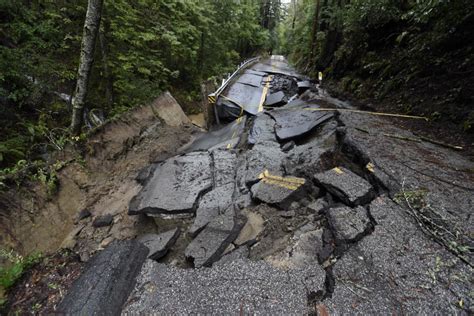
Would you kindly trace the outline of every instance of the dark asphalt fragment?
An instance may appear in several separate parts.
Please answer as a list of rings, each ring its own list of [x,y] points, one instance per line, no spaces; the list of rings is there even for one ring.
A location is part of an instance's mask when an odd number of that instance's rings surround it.
[[[107,215],[98,216],[95,218],[92,224],[93,226],[97,228],[101,227],[110,226],[113,222],[113,216],[110,214],[105,214]]]
[[[265,203],[279,206],[285,208],[289,206],[295,200],[300,197],[301,193],[304,189],[305,179],[302,178],[274,176],[270,175],[268,177],[264,177],[261,181],[253,185],[251,189],[252,195],[253,198]]]
[[[265,104],[265,106],[276,107],[278,107],[282,106],[286,104],[288,100],[283,91],[281,91],[274,93],[270,94],[266,97]]]
[[[298,89],[298,93],[301,94],[312,87],[312,85],[310,81],[304,80],[306,81],[301,81],[297,83]]]
[[[234,189],[234,183],[229,183],[219,187],[205,194],[201,199],[199,203],[199,206],[196,212],[196,216],[193,224],[189,230],[190,236],[195,236],[210,222],[219,215],[224,213],[232,204],[232,197]]]
[[[270,114],[276,121],[275,128],[276,136],[280,141],[284,141],[301,137],[307,134],[317,127],[324,123],[333,117],[333,113],[313,111],[306,109],[293,108],[291,109],[280,109],[272,111]]]
[[[262,112],[258,114],[254,118],[250,132],[248,138],[248,143],[253,145],[260,142],[271,141],[277,142],[274,130],[275,121],[267,114]]]
[[[314,177],[317,183],[325,188],[332,194],[338,198],[347,205],[352,206],[364,204],[368,203],[376,195],[371,184],[351,171],[342,167],[336,167],[325,172],[316,174]]]
[[[137,239],[149,249],[148,259],[157,260],[165,256],[168,251],[174,244],[178,238],[180,234],[180,228],[176,228],[169,231],[159,234],[147,234],[142,236]]]
[[[197,152],[181,156],[170,158],[154,171],[152,177],[143,188],[138,195],[133,198],[129,206],[129,214],[134,215],[143,213],[148,214],[176,215],[177,214],[191,214],[195,209],[196,205],[196,201],[201,194],[210,189],[212,185],[211,162],[210,155],[206,152]]]
[[[226,212],[214,218],[199,234],[188,246],[185,251],[186,258],[192,260],[195,267],[210,266],[219,259],[227,247],[238,235],[246,220],[244,217],[236,215],[233,208],[229,208]]]
[[[119,315],[123,306],[134,286],[136,278],[139,273],[148,253],[148,249],[138,241],[132,240],[111,243],[105,250],[96,254],[88,263],[83,273],[72,285],[67,294],[58,306],[56,311],[61,314],[74,315]]]

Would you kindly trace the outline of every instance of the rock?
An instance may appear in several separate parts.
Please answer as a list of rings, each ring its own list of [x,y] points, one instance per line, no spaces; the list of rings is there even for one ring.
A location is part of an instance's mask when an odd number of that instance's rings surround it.
[[[176,228],[160,234],[147,234],[142,236],[137,239],[149,249],[148,259],[157,260],[165,256],[168,251],[174,244],[178,238],[180,234],[180,228]]]
[[[262,176],[261,181],[251,187],[252,197],[265,203],[277,205],[283,208],[287,207],[290,203],[296,199],[304,190],[305,179],[293,177],[282,177],[273,175],[267,172],[267,176]]]
[[[113,222],[113,216],[110,214],[105,214],[107,215],[98,216],[94,219],[93,224],[92,222],[93,227],[99,228],[100,227],[110,226]]]
[[[240,216],[236,216],[233,208],[229,208],[225,213],[214,218],[195,238],[188,246],[185,251],[186,258],[191,259],[195,267],[210,266],[221,257],[222,254],[230,243],[233,242],[238,235],[245,222],[244,218]]]
[[[211,161],[208,153],[197,152],[181,156],[171,158],[167,160],[153,172],[151,178],[138,194],[131,201],[129,207],[129,215],[144,214],[159,214],[165,216],[192,214],[196,206],[196,201],[198,197],[212,186]]]
[[[164,120],[167,125],[176,127],[181,125],[190,123],[189,119],[183,111],[181,107],[171,94],[167,90],[152,102],[151,106],[160,118]]]
[[[342,207],[332,208],[327,211],[329,221],[329,225],[337,240],[340,240],[346,242],[353,242],[360,239],[370,227],[370,220],[367,215],[367,211],[363,207],[359,206],[353,209],[344,206]]]
[[[302,137],[309,133],[314,129],[334,117],[333,113],[327,112],[311,111],[306,108],[302,109],[291,109],[280,109],[272,111],[270,114],[276,122],[275,127],[276,136],[280,141],[284,141],[297,138]]]
[[[77,221],[80,221],[91,216],[92,215],[90,211],[86,209],[82,209],[84,210],[81,210],[77,216]]]
[[[148,253],[148,249],[137,241],[129,240],[127,241],[115,242],[111,244],[104,250],[95,254],[93,258],[90,259],[81,275],[71,286],[68,290],[66,295],[58,306],[56,310],[59,314],[76,315],[117,315],[121,313],[122,307],[127,299],[135,284],[135,280],[140,271]]]
[[[210,268],[204,269],[182,269],[151,261],[147,261],[138,279],[137,284],[122,313],[129,315],[148,314],[167,314],[172,313],[178,315],[234,315],[238,314],[253,315],[306,315],[310,313],[310,308],[307,303],[307,293],[312,292],[320,292],[324,293],[325,271],[315,266],[307,267],[288,271],[276,268],[263,261],[251,261],[247,259],[238,259],[225,263],[217,263]]]
[[[232,198],[234,190],[234,183],[228,183],[209,192],[204,195],[199,202],[199,206],[196,212],[196,216],[193,224],[189,230],[190,235],[194,237],[211,221],[217,216],[224,213],[232,204]]]
[[[253,120],[252,125],[248,138],[248,143],[253,145],[260,142],[271,141],[275,142],[277,141],[274,130],[275,121],[267,114],[262,112],[257,114]]]
[[[286,104],[287,102],[287,98],[282,90],[278,92],[267,95],[265,102],[265,106],[276,107],[282,106]]]
[[[364,204],[368,203],[375,195],[373,188],[367,181],[349,170],[342,167],[337,167],[322,173],[319,173],[314,176],[315,180],[321,185],[347,205],[352,206]]]
[[[293,141],[292,141],[285,143],[281,148],[281,149],[283,152],[287,152],[294,148],[295,146],[295,142]]]
[[[264,229],[264,220],[260,214],[248,211],[244,213],[247,218],[247,221],[241,231],[237,238],[235,239],[234,244],[238,246],[249,243],[255,243],[258,237]]]

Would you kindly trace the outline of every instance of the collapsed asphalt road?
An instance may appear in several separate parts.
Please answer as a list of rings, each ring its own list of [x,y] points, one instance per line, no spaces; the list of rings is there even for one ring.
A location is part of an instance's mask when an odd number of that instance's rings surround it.
[[[111,313],[204,314],[415,314],[468,314],[472,311],[473,293],[472,254],[474,181],[472,172],[474,164],[451,150],[423,142],[410,142],[383,136],[389,134],[410,136],[379,117],[333,111],[317,111],[324,96],[291,69],[281,57],[273,57],[247,69],[227,91],[228,100],[221,105],[231,108],[244,101],[252,105],[249,109],[238,109],[238,119],[218,131],[203,135],[185,148],[182,154],[147,168],[139,175],[144,187],[129,205],[129,216],[152,216],[163,234],[138,237],[142,242],[116,242],[96,256],[70,290],[59,310],[66,313],[103,312],[105,304],[112,304]],[[167,263],[160,262],[172,254],[175,259]],[[253,90],[240,98],[242,91],[249,87]]]

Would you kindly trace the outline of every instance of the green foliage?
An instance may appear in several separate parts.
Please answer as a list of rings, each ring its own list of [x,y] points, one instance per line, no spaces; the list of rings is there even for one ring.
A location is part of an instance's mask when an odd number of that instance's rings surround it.
[[[154,98],[165,89],[182,90],[195,100],[199,93],[199,83],[207,78],[230,71],[243,59],[269,48],[271,34],[278,19],[279,0],[256,1],[216,0],[191,1],[171,0],[144,0],[136,1],[105,1],[100,32],[96,48],[86,107],[101,110],[108,118],[116,116],[137,105],[141,105]],[[68,126],[71,108],[63,96],[73,94],[75,84],[83,26],[88,1],[25,1],[2,0],[0,7],[0,168],[11,167],[20,159],[35,160],[53,150],[62,150],[69,140],[67,132],[64,128]]]
[[[13,250],[7,251],[3,249],[0,249],[0,257],[3,261],[7,261],[6,265],[0,267],[0,286],[4,291],[13,286],[18,279],[32,266],[42,260],[42,255],[39,253],[35,253],[28,256],[24,257],[14,252]]]

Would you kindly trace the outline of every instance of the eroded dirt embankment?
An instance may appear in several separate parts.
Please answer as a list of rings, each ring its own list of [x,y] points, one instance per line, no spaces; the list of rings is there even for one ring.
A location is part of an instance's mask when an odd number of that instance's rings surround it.
[[[82,148],[70,148],[58,154],[58,160],[69,161],[58,173],[59,187],[55,196],[48,196],[46,187],[40,183],[29,183],[2,193],[0,205],[0,227],[3,232],[0,239],[0,248],[12,249],[23,255],[38,251],[46,254],[54,252],[60,248],[73,248],[79,246],[86,257],[91,253],[113,240],[134,237],[139,226],[141,232],[146,229],[147,223],[141,219],[125,216],[130,199],[140,190],[140,186],[134,179],[140,169],[154,162],[162,160],[176,153],[177,149],[190,140],[192,134],[198,131],[188,120],[172,96],[166,92],[150,105],[138,108],[102,126],[91,135]],[[93,229],[92,223],[96,218],[105,215],[112,215],[113,225]],[[82,219],[79,225],[75,225],[80,216],[89,218]],[[79,241],[80,245],[76,245],[76,236]]]

